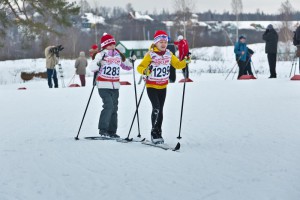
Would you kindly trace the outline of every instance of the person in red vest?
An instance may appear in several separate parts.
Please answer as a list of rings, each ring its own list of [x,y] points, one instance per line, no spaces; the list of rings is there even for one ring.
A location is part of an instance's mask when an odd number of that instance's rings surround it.
[[[184,60],[187,55],[188,57],[189,49],[188,43],[186,39],[184,39],[182,35],[179,35],[177,39],[178,40],[173,43],[178,47],[179,55],[179,60]],[[183,71],[182,69],[185,79],[188,79],[189,77],[189,73],[188,64],[185,69],[184,67]]]

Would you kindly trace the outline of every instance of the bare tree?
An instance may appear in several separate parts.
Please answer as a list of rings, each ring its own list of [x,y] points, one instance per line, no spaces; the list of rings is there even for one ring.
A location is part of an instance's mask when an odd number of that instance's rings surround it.
[[[287,1],[282,2],[280,7],[279,9],[281,21],[281,25],[279,28],[279,36],[280,40],[286,43],[284,51],[282,55],[284,57],[281,59],[287,60],[291,59],[290,57],[292,49],[291,50],[291,45],[287,42],[291,41],[292,37],[292,31],[293,29],[291,19],[292,21],[292,16],[295,11],[289,0],[285,0]]]
[[[90,12],[91,8],[91,7],[87,1],[86,0],[82,0],[79,2],[80,10],[80,15],[82,15],[87,12]]]
[[[232,8],[233,15],[234,14],[236,17],[236,40],[238,40],[238,38],[239,30],[238,32],[239,26],[239,16],[242,12],[243,8],[243,5],[242,0],[232,0],[231,4]]]
[[[174,8],[178,19],[183,21],[183,26],[184,38],[186,38],[186,30],[187,22],[191,16],[191,11],[192,13],[194,6],[195,8],[195,4],[193,0],[174,0]]]
[[[291,21],[292,15],[294,12],[295,11],[293,7],[289,1],[290,0],[286,0],[286,1],[281,3],[281,6],[279,10],[282,24],[281,23],[280,31],[280,35],[283,42],[287,42],[291,40],[291,32],[293,28],[292,25]]]

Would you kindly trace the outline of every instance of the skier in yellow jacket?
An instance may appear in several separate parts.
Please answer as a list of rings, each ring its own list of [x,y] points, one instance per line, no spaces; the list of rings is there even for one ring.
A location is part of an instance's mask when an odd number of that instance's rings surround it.
[[[181,69],[185,68],[188,63],[190,63],[190,59],[186,58],[181,61],[167,49],[168,41],[168,36],[165,31],[159,30],[154,34],[154,42],[149,51],[147,52],[142,61],[137,68],[137,71],[141,74],[146,76],[146,81],[147,93],[152,105],[152,109],[151,120],[152,121],[151,138],[152,142],[156,144],[164,143],[162,136],[162,130],[163,112],[163,108],[166,96],[166,90],[168,83],[170,71],[170,65],[177,69]]]

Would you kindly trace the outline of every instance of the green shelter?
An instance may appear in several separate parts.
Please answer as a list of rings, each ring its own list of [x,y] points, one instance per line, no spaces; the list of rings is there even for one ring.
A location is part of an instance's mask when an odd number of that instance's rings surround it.
[[[117,49],[124,54],[125,54],[126,57],[129,57],[132,50],[136,53],[135,54],[139,60],[140,59],[144,57],[144,56],[148,51],[150,47],[153,43],[153,41],[151,40],[144,40],[140,41],[133,40],[129,41],[119,41],[116,46]]]

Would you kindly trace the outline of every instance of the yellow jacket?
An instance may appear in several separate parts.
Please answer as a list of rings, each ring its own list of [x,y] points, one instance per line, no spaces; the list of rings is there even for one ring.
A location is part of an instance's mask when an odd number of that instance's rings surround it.
[[[144,57],[141,63],[138,65],[137,70],[139,73],[143,75],[144,71],[151,63],[152,62],[151,57],[149,52],[147,52]],[[184,60],[180,61],[177,57],[170,52],[172,56],[171,59],[171,64],[174,68],[178,69],[182,69],[186,67],[186,61]],[[167,87],[167,84],[163,85],[147,84],[146,85],[147,88],[163,89]],[[150,51],[159,52],[158,48],[154,46]]]

